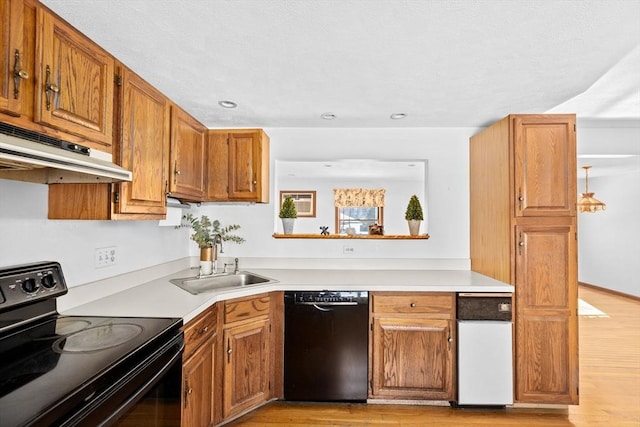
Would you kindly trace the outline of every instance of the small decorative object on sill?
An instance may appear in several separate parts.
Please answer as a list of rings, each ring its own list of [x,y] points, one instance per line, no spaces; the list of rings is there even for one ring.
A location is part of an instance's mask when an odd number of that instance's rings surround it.
[[[369,226],[369,235],[384,235],[383,226],[378,224],[374,224]]]
[[[297,213],[293,199],[291,196],[286,196],[283,202],[278,216],[282,219],[284,234],[292,234],[294,226],[295,220],[297,217]]]
[[[197,244],[200,249],[200,259],[201,275],[209,275],[216,272],[214,266],[218,257],[218,246],[220,246],[220,253],[223,253],[222,241],[231,241],[238,244],[245,242],[245,238],[229,233],[232,231],[238,230],[241,226],[234,224],[222,227],[220,221],[216,220],[212,222],[205,214],[198,218],[189,213],[182,218],[189,222],[181,224],[181,227],[191,227],[193,234],[189,237]]]
[[[409,201],[405,214],[405,218],[408,222],[409,229],[410,235],[415,236],[419,235],[420,226],[423,219],[423,211],[417,195],[412,195]]]
[[[584,166],[582,167],[585,171],[585,192],[580,194],[581,196],[577,203],[577,207],[579,212],[584,213],[594,213],[600,210],[606,210],[606,204],[593,197],[595,193],[589,192],[588,183],[588,172],[591,166]]]
[[[329,227],[327,226],[320,226],[321,233],[319,234],[324,235],[328,235],[330,234],[328,230]]]

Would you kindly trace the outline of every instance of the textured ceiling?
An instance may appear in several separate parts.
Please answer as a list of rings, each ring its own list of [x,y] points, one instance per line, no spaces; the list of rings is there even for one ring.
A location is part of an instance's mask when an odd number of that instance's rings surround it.
[[[533,1],[479,0],[206,0],[41,0],[45,4],[150,82],[209,127],[418,127],[483,126],[508,114],[551,111],[576,112],[581,119],[640,120],[640,0],[539,0]],[[220,108],[218,100],[234,100],[239,107],[232,110]],[[408,114],[404,120],[391,120],[389,116],[397,111]],[[336,113],[337,119],[329,121],[319,118],[323,112]]]

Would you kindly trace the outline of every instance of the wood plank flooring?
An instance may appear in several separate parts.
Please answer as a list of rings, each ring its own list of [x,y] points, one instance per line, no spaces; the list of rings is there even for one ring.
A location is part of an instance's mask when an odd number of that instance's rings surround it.
[[[504,410],[458,409],[445,407],[389,405],[303,403],[273,402],[229,424],[231,426],[259,427],[289,426],[293,427],[326,426],[389,426],[397,427],[438,426],[470,427],[475,426],[510,426],[527,427],[531,426],[622,427],[640,427],[640,302],[587,287],[579,287],[579,297],[604,312],[610,317],[590,317],[580,316],[580,405],[561,409],[536,409],[514,408]]]

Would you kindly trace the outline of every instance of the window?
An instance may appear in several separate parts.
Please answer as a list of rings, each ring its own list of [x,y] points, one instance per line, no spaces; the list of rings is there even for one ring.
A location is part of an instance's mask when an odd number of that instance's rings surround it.
[[[316,217],[316,191],[280,191],[280,207],[287,196],[291,196],[295,205],[298,217]]]
[[[347,234],[364,235],[369,234],[369,226],[374,224],[383,225],[383,207],[359,207],[350,206],[346,207],[336,207],[336,234]]]
[[[336,234],[364,235],[369,234],[369,226],[376,224],[383,225],[383,210],[385,193],[386,189],[347,188],[349,189],[334,189],[335,221],[336,226],[335,229]]]

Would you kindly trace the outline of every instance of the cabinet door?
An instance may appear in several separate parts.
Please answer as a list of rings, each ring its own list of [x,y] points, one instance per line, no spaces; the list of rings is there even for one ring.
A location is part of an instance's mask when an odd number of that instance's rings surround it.
[[[454,340],[451,320],[437,319],[428,319],[416,317],[375,317],[373,325],[371,398],[423,399],[453,400],[453,346]]]
[[[269,394],[269,374],[268,369],[269,363],[268,359],[269,349],[269,321],[265,319],[226,329],[224,335],[225,360],[224,377],[224,396],[223,413],[225,419],[251,407],[266,401]]]
[[[112,56],[68,25],[43,9],[39,11],[41,19],[41,31],[38,38],[37,55],[39,62],[36,121],[66,132],[87,138],[87,144],[106,152],[111,152],[112,140],[113,101],[114,89],[114,60]]]
[[[0,112],[15,117],[23,116],[29,119],[33,118],[34,78],[35,33],[37,14],[37,6],[33,0],[0,0],[0,52]],[[29,128],[30,119],[27,123],[13,122],[18,125]]]
[[[229,162],[230,166],[229,173],[229,199],[255,200],[257,197],[257,187],[258,173],[257,166],[259,155],[259,139],[255,133],[231,133],[229,136]]]
[[[183,373],[182,420],[181,427],[205,427],[213,425],[214,421],[214,385],[215,338],[211,338],[204,343],[183,365]]]
[[[204,164],[206,128],[183,110],[172,105],[171,124],[171,146],[170,153],[171,157],[170,166],[169,194],[173,196],[195,201],[202,201],[204,190]]]
[[[516,227],[516,237],[518,244],[516,260],[516,401],[544,403],[578,404],[578,345],[576,248],[575,225],[568,219],[568,225],[525,225]]]
[[[229,167],[228,144],[228,134],[224,132],[210,130],[208,133],[208,143],[206,149],[206,183],[205,185],[206,191],[205,201],[229,201]]]
[[[515,170],[515,216],[570,216],[576,214],[576,152],[575,115],[515,115],[513,119]]]
[[[122,76],[120,115],[120,141],[117,152],[121,166],[133,172],[133,181],[116,184],[118,188],[116,198],[116,212],[120,214],[141,214],[164,217],[166,210],[167,171],[169,148],[169,130],[170,108],[168,99],[154,88],[130,70],[124,69]]]
[[[23,60],[24,51],[22,44],[22,29],[23,25],[22,0],[0,0],[0,68],[1,72],[0,77],[0,112],[15,115],[20,115],[20,101],[21,99],[19,91],[22,78],[14,79],[14,70],[21,70],[20,65]]]
[[[228,144],[229,168],[229,199],[252,201],[262,203],[268,203],[269,179],[269,139],[265,133],[259,130],[250,132],[234,132],[229,134]]]

